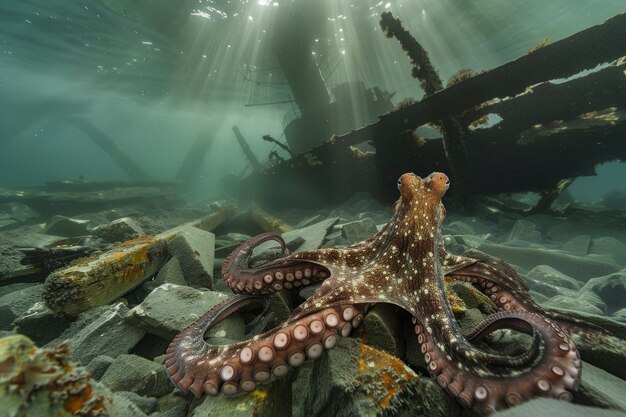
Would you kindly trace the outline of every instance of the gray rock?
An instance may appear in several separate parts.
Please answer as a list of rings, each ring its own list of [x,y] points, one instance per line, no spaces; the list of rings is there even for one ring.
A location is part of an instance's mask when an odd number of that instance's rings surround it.
[[[157,412],[163,413],[173,408],[175,408],[183,404],[186,411],[189,405],[187,401],[186,396],[179,390],[175,390],[159,398],[157,402]]]
[[[593,277],[609,274],[618,271],[617,265],[577,256],[561,251],[536,248],[517,247],[489,244],[483,244],[478,249],[484,252],[526,269],[531,269],[538,265],[548,265],[580,281],[586,281]]]
[[[58,236],[71,237],[82,236],[87,234],[87,227],[90,220],[84,220],[74,219],[59,215],[54,215],[46,224],[43,231],[45,234]]]
[[[8,202],[0,204],[0,218],[6,217],[15,221],[19,224],[23,224],[31,221],[36,219],[40,216],[35,212],[28,206],[24,204],[15,202]]]
[[[378,232],[374,220],[370,218],[367,218],[362,220],[348,223],[344,224],[342,228],[342,237],[350,244],[362,241],[372,236]]]
[[[16,283],[2,286],[0,286],[0,298],[10,293],[28,288],[39,284],[31,283],[27,283],[20,282]]]
[[[601,369],[586,362],[583,362],[580,389],[575,395],[576,401],[584,404],[619,410],[626,413],[626,396],[623,395],[626,391],[626,381],[615,376]]]
[[[293,376],[292,372],[285,377],[275,380],[269,384],[262,387],[255,392],[257,395],[251,394],[235,397],[230,397],[223,395],[219,395],[215,397],[206,396],[194,401],[189,417],[206,417],[210,416],[229,417],[291,417],[291,409],[288,405],[288,401],[291,396],[291,383]]]
[[[490,415],[493,417],[518,417],[539,416],[562,417],[626,417],[626,414],[618,411],[601,409],[594,407],[589,407],[554,399],[541,398],[537,398],[530,401],[506,410],[500,411]]]
[[[229,233],[225,235],[222,235],[215,239],[215,257],[221,257],[225,258],[243,242],[251,237],[249,235],[238,233]]]
[[[127,217],[123,217],[112,222],[106,225],[99,226],[92,230],[92,234],[102,239],[107,242],[112,243],[128,240],[141,236],[145,234],[143,229],[138,222],[131,218]]]
[[[475,235],[476,233],[473,227],[462,221],[454,221],[444,225],[444,229],[446,234],[457,235]]]
[[[544,307],[553,308],[559,310],[572,310],[597,315],[603,315],[606,310],[606,304],[596,295],[588,291],[572,291],[553,297],[542,304]]]
[[[542,300],[545,301],[560,294],[561,292],[561,288],[557,286],[540,281],[530,278],[526,275],[521,275],[524,279],[530,290],[536,294],[540,295]]]
[[[5,230],[7,230],[19,227],[21,224],[20,222],[12,218],[11,218],[7,215],[0,214],[0,231]]]
[[[176,405],[166,410],[156,412],[150,415],[150,417],[186,417],[188,412],[189,407],[188,403],[184,402]],[[224,416],[221,412],[219,416]]]
[[[613,313],[613,316],[618,319],[626,319],[626,308],[621,308]]]
[[[359,329],[359,333],[365,335],[368,345],[372,347],[386,352],[397,357],[403,357],[404,348],[404,344],[402,340],[401,326],[398,320],[398,313],[392,305],[380,303],[374,306],[364,317],[363,324]]]
[[[537,230],[537,226],[533,222],[523,219],[518,219],[515,223],[509,235],[508,240],[513,241],[519,240],[531,242],[542,242],[541,233]]]
[[[110,393],[110,396],[112,400],[108,410],[111,417],[146,417],[146,414],[133,402],[124,396],[122,395],[117,395],[117,393],[109,391],[106,387],[103,386],[103,390]]]
[[[339,248],[347,246],[350,244],[346,239],[341,236],[340,236],[333,238],[326,241],[322,246],[322,248]]]
[[[119,391],[114,394],[117,397],[121,397],[125,398],[135,404],[140,410],[146,414],[150,414],[156,409],[157,403],[157,399],[153,397],[146,397],[130,391]]]
[[[72,358],[84,364],[89,364],[96,356],[105,355],[115,358],[122,354],[128,353],[144,336],[145,332],[125,322],[124,318],[128,312],[128,308],[121,302],[116,304],[99,307],[81,314],[78,318],[61,336],[50,342],[47,347],[69,339],[72,349]]]
[[[104,355],[99,355],[92,359],[86,367],[87,370],[92,376],[95,380],[100,380],[106,371],[113,362],[114,358]]]
[[[612,256],[615,261],[621,265],[626,265],[626,244],[612,237],[601,237],[592,239],[589,251],[592,254],[604,255],[608,255]]]
[[[488,235],[454,235],[455,240],[457,244],[462,245],[466,250],[470,248],[477,248],[481,245],[489,242],[492,235],[486,234]]]
[[[168,241],[168,248],[171,254],[178,259],[186,281],[190,285],[197,287],[212,288],[214,255],[215,250],[215,235],[211,233],[189,225],[186,225],[176,232],[174,237]]]
[[[581,283],[575,279],[562,273],[555,269],[547,265],[539,265],[530,270],[526,276],[526,277],[546,284],[554,285],[554,286],[576,290],[581,287]]]
[[[308,383],[310,387],[316,387],[306,391],[301,404],[294,404],[293,417],[303,417],[334,416],[339,417],[358,416],[405,415],[452,416],[459,415],[461,407],[439,387],[428,378],[418,376],[400,360],[384,352],[360,344],[358,340],[347,338],[341,338],[336,346],[316,360],[313,364]]]
[[[590,333],[584,334],[574,333],[572,336],[581,355],[586,361],[622,379],[626,379],[626,348],[626,340],[607,334],[598,334]]]
[[[13,291],[1,297],[0,298],[0,330],[11,330],[14,320],[23,315],[32,307],[41,300],[41,296],[43,291],[43,285],[39,284],[16,291]]]
[[[339,221],[338,217],[327,219],[304,228],[292,230],[293,231],[281,234],[288,246],[290,242],[299,238],[304,240],[304,242],[296,248],[292,249],[294,251],[301,251],[312,250],[320,248],[329,232],[335,224]]]
[[[588,254],[591,242],[591,238],[586,235],[581,235],[576,237],[572,238],[566,242],[561,246],[561,250],[580,256],[584,256]]]
[[[19,333],[27,336],[39,346],[45,345],[60,335],[71,325],[71,321],[64,317],[60,317],[52,311],[42,302],[37,302],[23,315],[14,321],[15,330]]]
[[[596,294],[606,303],[608,311],[616,311],[622,308],[626,307],[626,269],[625,269],[616,273],[591,279],[583,286],[582,290],[592,292]]]
[[[166,373],[165,367],[156,363],[135,355],[124,354],[116,358],[103,375],[100,382],[113,391],[130,391],[140,395],[152,397],[159,397],[172,391],[174,387],[170,382]]]
[[[159,271],[154,279],[144,282],[141,286],[149,293],[161,285],[167,283],[178,285],[187,285],[179,260],[175,256],[168,261],[163,266]]]
[[[294,226],[295,229],[298,229],[303,228],[322,221],[324,220],[324,216],[318,214],[313,216],[312,216],[305,219],[301,221]]]
[[[227,298],[225,294],[209,291],[203,292],[193,288],[171,284],[163,284],[148,295],[142,303],[129,311],[126,317],[127,321],[151,333],[170,340],[179,332],[213,307]],[[224,337],[235,339],[242,337],[245,330],[245,325],[240,315],[234,314],[225,319],[210,330],[206,335],[217,337]]]

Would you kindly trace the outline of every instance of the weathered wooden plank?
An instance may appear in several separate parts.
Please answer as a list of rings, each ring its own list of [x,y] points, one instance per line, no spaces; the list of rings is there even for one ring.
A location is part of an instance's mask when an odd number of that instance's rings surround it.
[[[145,236],[124,242],[103,253],[74,261],[66,268],[53,272],[47,279],[44,285],[43,297],[46,304],[51,310],[68,314],[76,314],[94,307],[106,304],[118,298],[138,285],[146,279],[156,273],[169,257],[164,240],[153,236]]]
[[[249,210],[250,215],[253,220],[263,231],[268,232],[286,233],[292,230],[292,227],[285,222],[280,219],[273,216],[264,210],[257,206],[252,206]]]

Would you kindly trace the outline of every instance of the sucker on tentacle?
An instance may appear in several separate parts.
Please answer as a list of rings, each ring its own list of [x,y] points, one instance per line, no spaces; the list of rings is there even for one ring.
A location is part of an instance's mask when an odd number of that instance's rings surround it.
[[[248,295],[238,295],[217,306],[203,317],[179,334],[168,349],[166,359],[167,370],[173,383],[184,391],[190,390],[197,398],[204,393],[211,395],[216,395],[221,392],[228,395],[251,391],[260,383],[266,382],[272,378],[284,376],[291,368],[301,366],[306,359],[314,359],[320,356],[324,350],[334,347],[339,336],[348,336],[354,327],[358,327],[362,321],[364,306],[349,305],[322,309],[299,319],[295,319],[249,340],[228,346],[214,346],[206,344],[202,338],[203,333],[231,312],[233,307],[240,307],[242,303],[259,300],[239,297],[255,297]]]
[[[441,200],[449,185],[448,177],[440,173],[434,173],[423,179],[413,174],[402,174],[398,183],[401,197],[394,205],[391,219],[382,230],[364,241],[341,249],[321,249],[286,255],[284,242],[278,234],[265,234],[252,238],[238,247],[225,261],[222,270],[225,281],[235,292],[261,295],[238,295],[215,307],[178,335],[167,350],[166,364],[169,375],[176,385],[197,395],[249,391],[274,376],[281,376],[308,358],[315,358],[334,345],[338,336],[347,336],[353,328],[359,325],[368,307],[376,303],[391,303],[408,311],[413,316],[417,338],[429,372],[445,389],[465,406],[484,414],[541,396],[570,400],[579,380],[581,361],[575,345],[560,323],[576,328],[577,322],[546,312],[534,302],[512,267],[499,260],[477,253],[460,256],[448,254],[443,246],[442,225],[445,213]],[[311,297],[295,310],[283,324],[249,340],[226,346],[210,346],[203,341],[203,334],[208,328],[244,304],[259,301],[272,292],[310,284],[316,281],[324,281]],[[455,319],[447,298],[444,276],[472,283],[488,295],[500,311],[490,316],[467,336],[463,335]],[[532,345],[523,353],[515,357],[489,352],[472,343],[500,328],[510,328],[532,335]],[[256,267],[249,266],[252,251],[261,243],[270,240],[279,242],[284,256]]]
[[[254,269],[250,267],[249,263],[254,249],[266,241],[274,241],[279,243],[281,247],[281,253],[285,254],[286,244],[280,235],[273,233],[265,233],[252,238],[242,244],[227,257],[222,267],[222,277],[234,293],[261,294],[266,295],[283,289],[290,289],[305,286],[322,281],[329,276],[328,269],[314,263],[294,260],[288,261],[280,258]]]

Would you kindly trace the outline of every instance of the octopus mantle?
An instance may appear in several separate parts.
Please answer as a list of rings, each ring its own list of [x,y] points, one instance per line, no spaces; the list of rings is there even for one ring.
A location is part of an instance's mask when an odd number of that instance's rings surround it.
[[[366,240],[342,249],[321,249],[285,255],[285,244],[277,234],[263,234],[246,241],[228,257],[222,268],[223,278],[237,295],[219,304],[177,335],[167,350],[166,365],[172,382],[185,392],[191,391],[194,395],[247,392],[271,378],[286,375],[291,367],[298,367],[307,359],[314,359],[335,345],[338,337],[348,336],[362,321],[369,308],[375,303],[392,303],[412,314],[415,332],[431,376],[450,394],[465,406],[481,414],[512,406],[539,396],[571,400],[580,378],[581,362],[579,353],[568,332],[580,330],[583,325],[579,320],[541,309],[531,298],[521,279],[510,266],[499,260],[477,252],[462,257],[448,254],[443,245],[442,224],[446,212],[441,201],[450,183],[445,174],[434,173],[423,179],[413,174],[403,174],[397,182],[401,196],[394,205],[392,217],[383,230]],[[243,342],[225,346],[208,345],[202,338],[206,330],[245,304],[265,301],[272,292],[305,286],[322,281],[322,286],[278,327]],[[462,333],[452,313],[445,290],[444,277],[471,283],[490,297],[498,310],[469,334]],[[504,327],[531,335],[532,343],[524,353],[514,356],[495,354],[479,348],[475,342],[492,332]],[[269,239],[282,244],[283,256],[255,268],[248,266],[254,247]]]

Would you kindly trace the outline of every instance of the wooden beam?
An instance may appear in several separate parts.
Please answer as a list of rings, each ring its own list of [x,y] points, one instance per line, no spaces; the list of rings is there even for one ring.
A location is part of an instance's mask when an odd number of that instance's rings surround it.
[[[610,18],[603,23],[589,28],[494,69],[477,75],[460,83],[440,91],[416,103],[379,117],[379,121],[341,136],[336,137],[332,143],[326,143],[312,151],[325,147],[354,145],[381,137],[386,137],[392,132],[416,128],[424,124],[443,119],[497,97],[511,96],[524,92],[528,87],[541,82],[572,76],[586,69],[594,68],[600,64],[614,61],[626,55],[626,43],[618,41],[626,38],[626,12]]]

